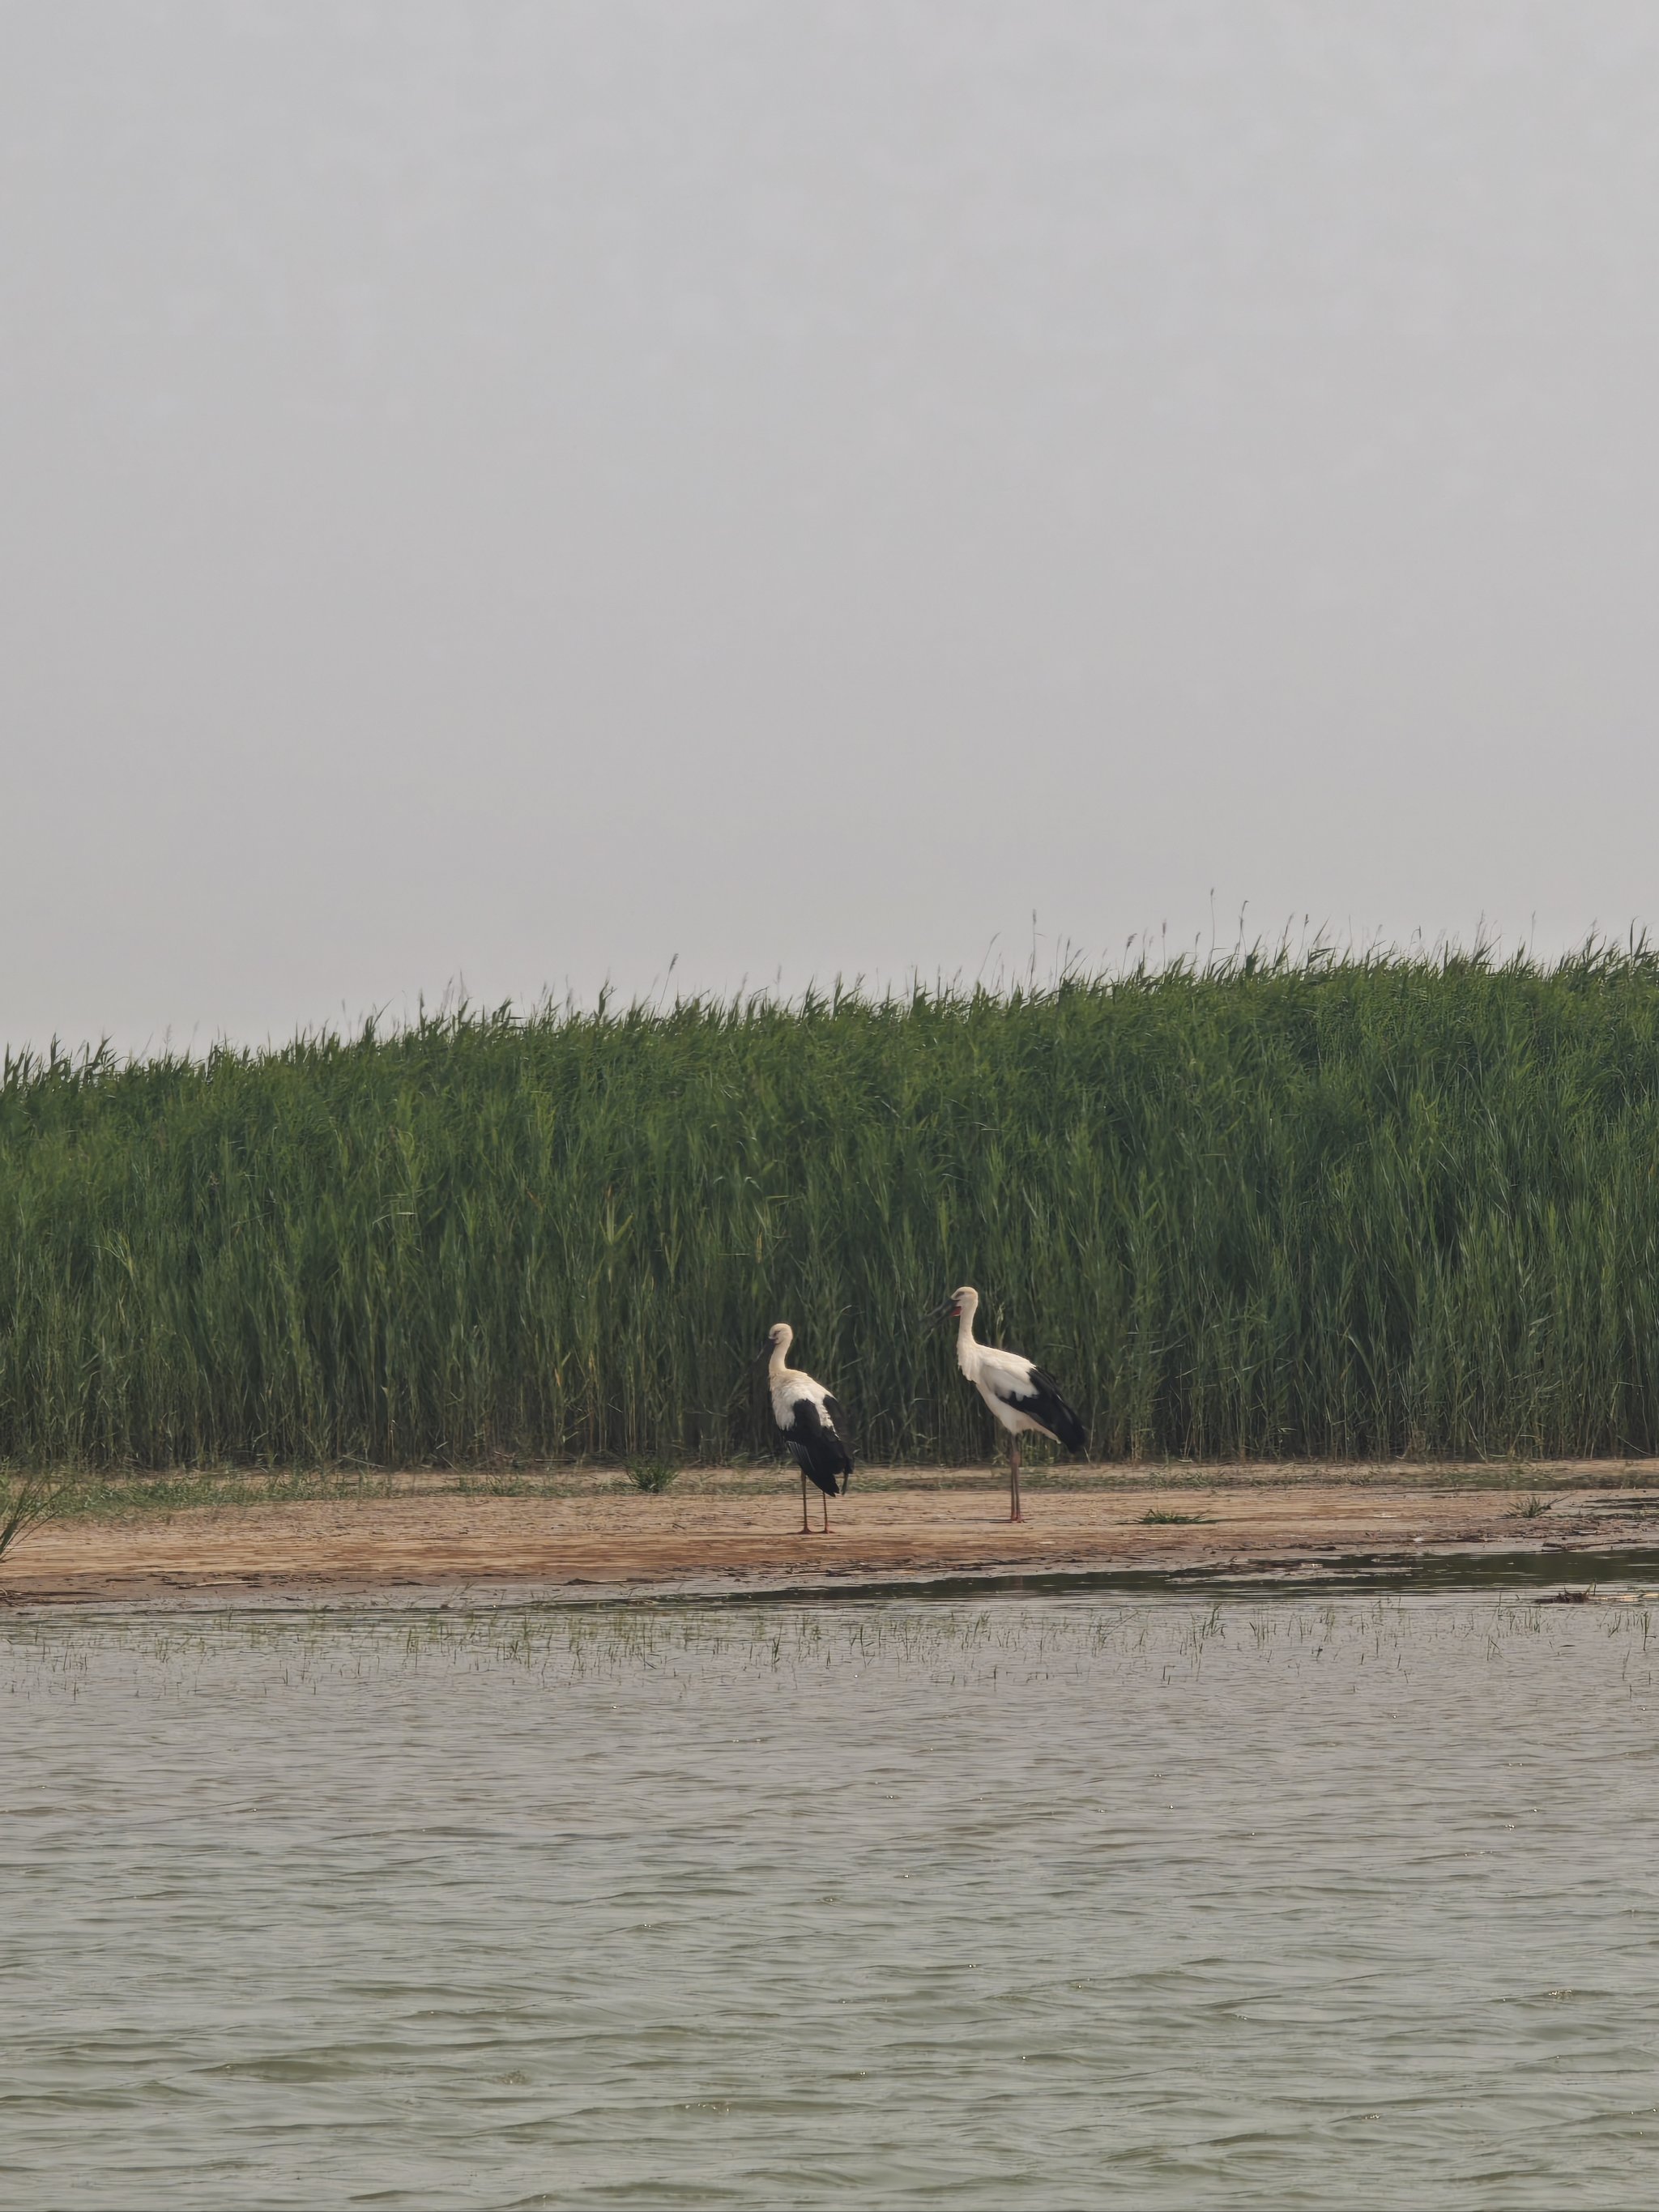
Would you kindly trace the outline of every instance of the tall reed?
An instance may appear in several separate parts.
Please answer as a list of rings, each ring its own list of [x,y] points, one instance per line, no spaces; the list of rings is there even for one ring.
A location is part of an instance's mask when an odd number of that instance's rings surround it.
[[[1073,1389],[1101,1455],[1592,1454],[1659,1447],[1659,960],[1641,949],[1589,951],[1553,967],[1482,957],[1243,960],[994,994],[945,989],[878,1001],[842,991],[786,1007],[768,1001],[434,1017],[398,1033],[307,1036],[283,1049],[118,1063],[108,1054],[13,1057],[0,1080],[0,1457],[18,1463],[474,1461],[501,1454],[717,1460],[766,1443],[748,1364],[767,1322],[792,1320],[805,1362],[837,1387],[866,1455],[956,1462],[985,1454],[987,1420],[917,1316],[960,1280],[981,1286],[990,1336],[1036,1352]]]

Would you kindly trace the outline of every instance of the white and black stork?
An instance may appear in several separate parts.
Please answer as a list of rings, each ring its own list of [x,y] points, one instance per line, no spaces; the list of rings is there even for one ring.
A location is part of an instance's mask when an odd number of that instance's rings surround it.
[[[781,1322],[771,1327],[761,1357],[767,1360],[770,1401],[775,1425],[802,1472],[803,1534],[811,1534],[806,1484],[809,1477],[823,1495],[823,1533],[829,1533],[828,1499],[846,1492],[854,1464],[842,1412],[825,1387],[804,1371],[788,1367],[786,1358],[793,1338],[790,1325]]]
[[[979,1296],[974,1287],[963,1285],[927,1318],[933,1322],[951,1316],[958,1319],[957,1358],[961,1370],[1009,1435],[1011,1522],[1023,1520],[1019,1493],[1020,1435],[1027,1430],[1046,1435],[1073,1454],[1087,1450],[1087,1437],[1080,1419],[1062,1396],[1054,1380],[1025,1356],[981,1345],[972,1334]]]

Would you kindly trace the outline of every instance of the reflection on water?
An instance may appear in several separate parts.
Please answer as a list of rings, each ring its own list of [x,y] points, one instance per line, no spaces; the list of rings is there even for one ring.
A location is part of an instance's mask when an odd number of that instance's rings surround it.
[[[0,1712],[6,1731],[1,2191],[30,2208],[736,2206],[1234,2207],[1649,2208],[1659,2141],[1658,1607],[1562,1607],[1470,1596],[1204,1603],[1053,1596],[969,1604],[201,1620],[18,1619],[0,1626]]]

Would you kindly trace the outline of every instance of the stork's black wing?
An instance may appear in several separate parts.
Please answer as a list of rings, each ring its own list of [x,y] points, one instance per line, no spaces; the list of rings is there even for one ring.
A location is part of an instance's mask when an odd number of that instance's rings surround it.
[[[1057,1438],[1068,1452],[1086,1453],[1087,1434],[1079,1416],[1062,1395],[1054,1378],[1033,1364],[1029,1370],[1025,1389],[1006,1386],[1003,1376],[998,1376],[991,1385],[996,1395],[1032,1418]]]
[[[854,1466],[853,1455],[845,1437],[843,1417],[834,1399],[825,1396],[823,1419],[817,1403],[804,1396],[793,1401],[789,1425],[782,1430],[785,1443],[806,1475],[824,1492],[832,1497],[844,1492]]]
[[[842,1408],[833,1396],[826,1394],[823,1402],[823,1412],[827,1423],[844,1455],[842,1490],[846,1489],[846,1480],[853,1470],[854,1460],[848,1425]]]

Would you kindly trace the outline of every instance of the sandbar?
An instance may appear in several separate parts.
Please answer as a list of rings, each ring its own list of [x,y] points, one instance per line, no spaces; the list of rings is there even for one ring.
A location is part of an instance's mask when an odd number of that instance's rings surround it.
[[[379,1480],[382,1494],[293,1498],[67,1518],[35,1529],[0,1563],[0,1606],[20,1607],[444,1601],[823,1590],[967,1577],[1141,1571],[1181,1575],[1318,1574],[1358,1560],[1384,1565],[1458,1553],[1635,1553],[1659,1547],[1659,1462],[1632,1462],[1500,1467],[1277,1465],[1033,1471],[1025,1482],[1024,1521],[1009,1522],[1006,1482],[995,1470],[870,1469],[831,1510],[831,1534],[800,1534],[799,1488],[787,1475],[700,1469],[661,1495],[643,1495],[602,1471],[550,1477],[544,1494],[494,1495],[427,1474]]]

